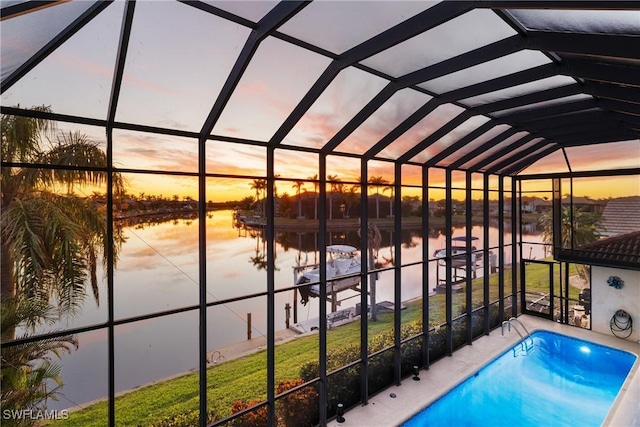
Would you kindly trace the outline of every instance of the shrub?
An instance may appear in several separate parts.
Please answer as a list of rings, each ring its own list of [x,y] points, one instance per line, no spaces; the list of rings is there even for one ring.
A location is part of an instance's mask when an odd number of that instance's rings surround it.
[[[438,359],[446,354],[446,327],[442,327],[438,329],[430,331],[429,336],[429,361],[432,362]]]
[[[401,375],[404,376],[408,375],[413,372],[413,366],[422,366],[422,345],[424,340],[424,336],[419,336],[409,341],[402,344],[401,347]]]
[[[278,426],[287,427],[304,427],[317,425],[319,417],[318,408],[318,394],[316,390],[313,386],[306,386],[278,399],[276,403],[276,422]],[[231,426],[252,427],[261,427],[267,425],[268,417],[268,407],[262,400],[254,400],[250,401],[235,401],[231,409],[232,414],[236,414],[250,408],[254,409],[230,421],[227,425]],[[278,383],[276,389],[276,394],[281,394],[305,383],[302,379],[295,379],[293,380],[285,380]]]
[[[263,401],[259,400],[254,400],[250,401],[235,401],[231,409],[232,414],[238,413],[244,410],[255,406],[256,408],[232,420],[229,424],[230,426],[247,427],[261,427],[267,425],[268,417],[268,409],[266,405],[258,406]]]
[[[191,427],[199,424],[199,410],[194,410],[192,411],[183,413],[163,418],[150,424],[144,424],[145,427]],[[208,422],[210,423],[220,418],[213,410],[208,413]],[[142,427],[142,424],[138,424],[138,427]]]
[[[318,424],[319,416],[318,410],[319,398],[317,391],[313,386],[308,386],[299,389],[279,399],[276,404],[278,415],[278,424],[289,427],[300,427],[313,426]],[[280,394],[305,383],[302,379],[296,379],[294,380],[287,380],[279,382],[276,388],[276,393]]]
[[[338,403],[343,403],[347,408],[360,400],[360,365],[343,369],[333,374],[328,377],[327,394],[328,414],[334,414]],[[369,389],[373,392],[391,384],[393,380],[393,350],[389,350],[369,359],[368,371],[369,375]],[[360,343],[334,349],[327,353],[327,372],[335,371],[360,359]],[[421,340],[415,340],[402,346],[403,372],[409,371],[417,361],[421,361]],[[387,331],[370,338],[368,345],[369,352],[377,352],[394,345],[394,331]],[[313,380],[319,376],[319,365],[317,361],[310,361],[302,365],[300,372],[301,379],[306,382]],[[422,331],[422,321],[415,321],[402,325],[400,333],[402,339],[417,335]],[[404,360],[410,355],[409,362]]]

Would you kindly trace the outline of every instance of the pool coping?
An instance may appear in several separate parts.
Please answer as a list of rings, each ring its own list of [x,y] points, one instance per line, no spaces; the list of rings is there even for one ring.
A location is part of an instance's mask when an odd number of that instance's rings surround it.
[[[345,421],[339,424],[334,418],[327,425],[333,427],[343,426],[386,427],[399,425],[428,404],[438,398],[519,341],[519,335],[513,331],[502,336],[499,328],[457,351],[451,357],[446,357],[436,362],[428,369],[420,371],[420,381],[415,381],[410,377],[405,378],[399,386],[392,386],[370,398],[367,405],[359,405],[348,410],[344,415]],[[590,341],[630,352],[638,356],[608,415],[602,425],[614,427],[631,426],[640,426],[640,348],[640,344],[584,329],[563,325],[527,314],[519,317],[529,331],[546,330]]]

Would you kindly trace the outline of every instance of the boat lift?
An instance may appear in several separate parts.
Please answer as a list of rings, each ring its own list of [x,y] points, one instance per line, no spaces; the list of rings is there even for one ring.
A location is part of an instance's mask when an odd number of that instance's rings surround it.
[[[451,238],[452,242],[462,242],[465,244],[454,244],[451,248],[451,258],[450,258],[452,273],[451,283],[452,291],[459,292],[463,290],[463,286],[468,276],[468,270],[471,270],[471,277],[475,279],[477,270],[483,268],[481,252],[474,252],[477,248],[472,245],[471,264],[467,266],[467,247],[466,243],[467,239],[465,236]],[[446,252],[446,248],[442,248],[435,251],[434,256],[438,259],[436,271],[436,292],[439,290],[445,290],[447,281],[446,274],[447,261]],[[441,279],[441,267],[444,267],[445,273],[445,277]],[[478,240],[478,237],[472,237],[471,240]]]
[[[361,269],[361,259],[355,247],[347,245],[331,245],[326,248],[329,255],[326,267],[326,286],[327,292],[326,300],[331,303],[331,312],[335,313],[343,301],[360,296],[362,290],[360,286],[362,274]],[[297,315],[298,293],[302,296],[301,300],[304,306],[308,297],[320,297],[320,284],[305,286],[306,295],[298,290],[298,286],[318,282],[320,277],[320,263],[301,266],[293,266],[294,283],[297,285],[294,289],[294,302],[293,311],[294,323],[297,323]],[[355,295],[340,298],[339,293],[349,290],[356,291]],[[374,280],[378,276],[374,272]]]

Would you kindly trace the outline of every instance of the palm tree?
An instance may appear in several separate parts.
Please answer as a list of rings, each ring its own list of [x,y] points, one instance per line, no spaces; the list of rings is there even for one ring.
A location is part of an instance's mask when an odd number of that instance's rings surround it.
[[[336,185],[340,180],[337,175],[328,175],[327,178],[328,181],[331,182],[331,193],[329,201],[330,201],[329,212],[329,219],[334,219],[332,218],[333,212],[333,202],[334,194],[336,189]]]
[[[52,355],[60,357],[63,352],[69,353],[72,348],[78,349],[78,341],[73,335],[62,335],[62,336],[24,343],[9,347],[2,348],[1,353],[2,361],[0,373],[1,382],[0,397],[0,412],[26,410],[44,410],[49,399],[56,400],[62,384],[60,376],[61,367],[52,361]],[[29,332],[23,334],[20,339],[28,339],[36,325],[44,322],[53,323],[57,318],[55,309],[47,302],[41,299],[10,298],[1,302],[1,325],[2,331],[15,331],[19,326]],[[22,425],[16,420],[12,420],[13,425]],[[30,425],[29,420],[25,420],[25,425]],[[52,383],[56,384],[55,388],[50,387]]]
[[[274,194],[274,199],[278,199],[277,178],[278,179],[280,176],[280,174],[275,174],[274,177],[274,184],[273,188]],[[268,184],[267,186],[267,182],[265,179],[265,201],[266,199],[266,195]]]
[[[255,189],[256,193],[256,203],[257,203],[261,200],[260,197],[262,191],[266,191],[267,183],[265,179],[254,179],[251,184],[251,189]],[[262,209],[262,212],[264,212],[264,209]]]
[[[357,193],[359,186],[353,185],[344,191],[345,211],[346,217],[350,217],[350,211],[352,206],[357,203],[358,200]]]
[[[249,210],[254,203],[255,203],[255,198],[254,200],[253,196],[246,196],[241,200],[239,204],[241,208],[242,209]]]
[[[0,185],[2,189],[0,291],[2,302],[1,336],[3,342],[14,341],[16,330],[56,321],[63,315],[74,315],[78,312],[86,295],[87,283],[91,286],[95,301],[99,305],[97,262],[101,255],[105,265],[108,259],[104,255],[111,245],[115,259],[123,239],[120,228],[115,229],[112,238],[107,234],[106,219],[91,197],[82,198],[74,195],[73,190],[78,186],[103,184],[107,182],[107,172],[96,170],[107,166],[106,155],[96,144],[79,132],[58,133],[54,122],[48,120],[4,115],[0,116],[3,166],[0,176]],[[26,409],[43,407],[48,399],[54,397],[58,388],[51,390],[47,388],[51,380],[61,385],[59,375],[60,367],[51,362],[51,354],[59,355],[77,345],[77,339],[69,334],[10,346],[2,349],[2,408]],[[122,199],[124,193],[122,177],[118,174],[113,174],[113,199]],[[4,162],[45,165],[41,167],[5,167]],[[50,112],[49,107],[36,107],[37,111]],[[65,192],[55,190],[67,188]]]
[[[393,216],[394,191],[395,189],[394,185],[388,185],[383,187],[382,192],[383,190],[383,193],[389,190],[391,194],[391,196],[389,202],[390,212],[389,216],[392,218]]]
[[[577,208],[571,209],[571,206],[563,205],[561,209],[561,237],[560,239],[561,247],[565,249],[571,249],[598,240],[598,235],[596,231],[596,227],[600,216],[595,214],[585,212],[583,208]],[[542,229],[542,238],[543,242],[549,245],[553,245],[554,241],[554,230],[553,215],[550,211],[542,214],[539,219],[539,223]],[[582,266],[578,271],[582,278],[588,277],[588,270],[586,266]]]
[[[338,195],[337,200],[341,202],[339,208],[342,214],[343,219],[345,217],[346,209],[347,205],[346,204],[345,189],[346,187],[344,183],[338,182],[334,184],[334,190],[337,195]]]
[[[562,248],[571,248],[583,245],[597,240],[596,226],[599,219],[598,215],[585,212],[583,208],[574,208],[572,213],[571,206],[562,206],[561,231],[561,242]],[[552,212],[545,212],[540,216],[539,223],[542,228],[542,238],[545,243],[549,244],[553,244],[553,217]]]
[[[368,183],[375,187],[376,187],[376,218],[379,218],[379,187],[384,186],[390,182],[388,181],[381,176],[372,176],[368,181]]]
[[[296,180],[293,186],[291,187],[296,189],[296,191],[298,202],[298,216],[299,220],[302,216],[301,207],[301,199],[300,195],[302,187],[304,186],[304,182],[300,180]]]
[[[318,196],[318,175],[316,174],[313,176],[308,177],[308,179],[313,181],[315,198],[314,196],[314,220],[317,220],[317,216]]]
[[[256,239],[255,256],[250,257],[250,262],[259,270],[266,270],[268,262],[267,263],[266,245],[266,241],[261,233],[255,233],[257,234],[252,234],[252,238]],[[262,242],[262,250],[260,247],[260,242]]]
[[[6,299],[15,297],[56,299],[60,313],[75,314],[84,300],[86,284],[90,283],[95,299],[99,304],[98,284],[96,273],[97,261],[112,243],[106,233],[106,218],[89,198],[81,198],[72,194],[75,185],[95,185],[106,183],[107,173],[92,169],[106,166],[106,154],[82,133],[54,133],[55,123],[40,119],[2,115],[2,161],[49,165],[53,168],[3,167],[1,174],[2,200],[1,227],[1,298]],[[119,196],[124,193],[121,176],[114,174],[114,195]],[[121,235],[116,231],[113,248],[115,252],[121,242]],[[55,188],[66,187],[67,193],[54,192]],[[45,139],[49,141],[49,147],[43,148]],[[39,107],[40,111],[49,111],[48,107]]]
[[[367,258],[368,262],[368,269],[372,271],[375,267],[375,263],[374,259],[377,255],[381,246],[382,239],[381,233],[375,223],[369,223],[367,227],[367,240],[368,254]],[[378,273],[371,273],[369,280],[369,290],[371,313],[371,321],[377,321],[376,290],[376,282],[378,277]],[[357,232],[358,236],[361,236],[360,227]]]

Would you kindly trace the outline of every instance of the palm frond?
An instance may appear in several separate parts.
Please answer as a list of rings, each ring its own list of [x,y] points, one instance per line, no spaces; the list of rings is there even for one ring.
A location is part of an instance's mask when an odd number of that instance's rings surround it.
[[[560,239],[563,248],[571,248],[575,246],[580,246],[597,240],[597,224],[601,215],[586,212],[583,207],[573,208],[568,205],[561,207],[560,230],[561,234]],[[549,244],[553,244],[554,222],[553,213],[550,211],[541,215],[538,222],[542,229],[542,234],[543,242]]]
[[[55,122],[44,119],[7,115],[3,114],[0,116],[2,143],[2,161],[9,161],[28,162],[38,157],[41,150],[40,144],[42,137],[45,137],[56,130],[56,126]],[[32,107],[32,110],[44,112],[51,112],[51,108],[45,105],[41,106]]]
[[[88,263],[84,243],[90,233],[73,216],[73,211],[67,209],[67,204],[61,202],[60,196],[44,193],[29,195],[14,201],[3,213],[3,219],[7,225],[2,231],[8,249],[15,263],[16,283],[17,289],[30,297],[49,295],[55,296],[61,304],[61,311],[75,314],[83,302]]]
[[[30,200],[17,199],[8,206],[5,206],[2,212],[2,238],[5,246],[11,253],[15,263],[15,272],[21,272],[25,275],[33,275],[35,280],[41,277],[48,264],[44,242],[42,238],[42,231],[44,227],[44,218],[38,214]]]
[[[2,237],[8,241],[11,252],[12,267],[18,280],[17,288],[25,290],[31,295],[63,289],[65,283],[72,286],[56,296],[63,301],[71,302],[74,295],[78,294],[80,279],[88,277],[95,299],[99,302],[96,268],[97,261],[101,254],[105,267],[109,261],[115,263],[119,250],[124,240],[120,229],[116,229],[112,239],[106,235],[106,219],[91,202],[73,197],[63,197],[49,192],[60,183],[70,189],[76,185],[94,185],[106,183],[108,175],[103,169],[108,165],[106,155],[99,145],[80,132],[57,132],[54,122],[30,118],[2,115],[2,161],[16,160],[55,166],[55,168],[4,168],[1,172],[3,195],[3,224]],[[44,199],[62,206],[67,218],[50,211],[50,216],[30,216],[29,212],[40,212],[46,203]],[[122,198],[125,193],[124,179],[120,173],[112,173],[112,185],[114,197]],[[55,283],[65,271],[70,275],[69,279],[59,285]],[[83,251],[78,262],[58,264],[69,259]],[[22,199],[11,212],[4,212],[17,199]],[[64,265],[66,270],[52,269],[51,264]],[[49,141],[49,147],[43,147],[40,143],[44,137]],[[110,249],[115,256],[109,260],[104,256]],[[51,112],[50,107],[42,106],[33,109]],[[74,222],[82,232],[75,232],[72,228]],[[80,275],[81,266],[88,270]],[[46,218],[54,218],[60,220],[51,222]],[[78,236],[75,243],[70,236]]]
[[[82,185],[89,184],[95,185],[105,183],[107,176],[106,172],[93,170],[92,168],[105,168],[107,164],[106,153],[93,141],[89,140],[86,134],[76,131],[77,132],[59,133],[56,140],[48,151],[43,152],[39,161],[45,164],[70,167],[70,169],[55,169],[40,176],[42,186],[46,186],[56,183],[63,183],[69,185],[78,184]]]
[[[20,326],[24,327],[30,330],[42,322],[51,322],[53,313],[52,307],[46,301],[40,300],[24,300],[22,302],[15,298],[3,300],[1,307],[3,312],[0,315],[0,328],[3,330],[15,329]]]
[[[48,399],[55,399],[62,384],[60,373],[62,367],[52,361],[53,357],[60,358],[63,353],[70,353],[73,348],[78,349],[78,341],[75,336],[67,334],[59,337],[49,337],[33,342],[28,342],[1,348],[0,382],[1,386],[0,399],[0,409],[36,409],[45,408]],[[30,329],[43,319],[51,318],[51,314],[55,312],[54,307],[44,301],[19,298],[11,298],[1,301],[1,326],[3,331],[10,329]],[[29,332],[25,332],[16,338],[22,339],[31,337]],[[57,385],[50,388],[51,382]]]

